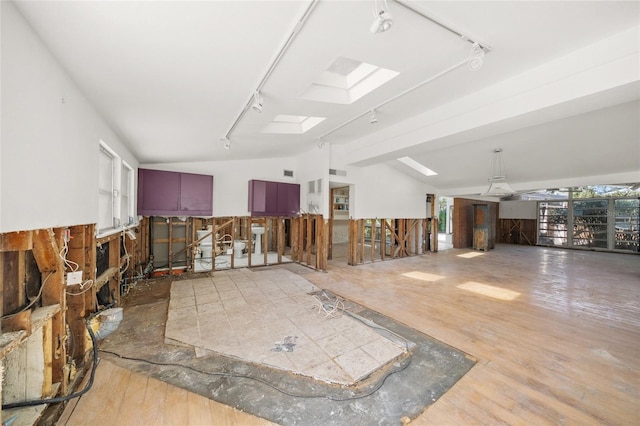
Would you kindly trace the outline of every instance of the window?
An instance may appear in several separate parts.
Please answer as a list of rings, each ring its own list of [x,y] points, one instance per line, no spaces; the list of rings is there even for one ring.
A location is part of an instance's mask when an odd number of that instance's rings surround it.
[[[134,224],[134,170],[104,142],[100,140],[99,156],[98,179],[98,221],[97,226],[98,234],[106,234],[123,226]]]
[[[538,214],[539,218],[538,223],[538,242],[540,245],[555,246],[567,246],[568,215],[568,201],[554,202],[546,201],[538,203]]]
[[[120,191],[121,197],[121,223],[124,225],[129,225],[134,223],[134,186],[133,188],[134,183],[133,170],[125,161],[122,161],[121,178],[121,187]]]
[[[98,199],[99,203],[98,210],[99,214],[98,223],[98,231],[102,232],[116,227],[114,212],[115,212],[115,172],[114,174],[116,155],[107,146],[101,143],[99,155],[99,174]]]
[[[640,252],[640,199],[636,198],[585,198],[563,201],[539,201],[538,206],[538,245],[634,252]]]

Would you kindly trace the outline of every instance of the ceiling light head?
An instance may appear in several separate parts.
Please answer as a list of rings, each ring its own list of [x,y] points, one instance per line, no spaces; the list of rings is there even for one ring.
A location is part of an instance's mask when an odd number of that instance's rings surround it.
[[[219,140],[222,142],[225,149],[230,150],[231,144],[231,142],[229,138],[227,137],[223,137]]]
[[[471,51],[468,60],[468,65],[471,70],[475,71],[480,69],[483,65],[484,57],[486,53],[483,47],[477,43],[473,43]]]
[[[371,111],[370,120],[370,124],[374,124],[378,123],[377,114],[376,116],[375,110],[372,109]]]
[[[254,94],[254,100],[252,105],[252,109],[258,113],[261,113],[263,109],[263,100],[261,96],[259,91],[256,90]]]
[[[392,26],[393,22],[391,13],[389,11],[388,6],[386,0],[375,0],[374,13],[374,20],[371,25],[370,28],[371,33],[378,33],[383,32],[387,30]]]

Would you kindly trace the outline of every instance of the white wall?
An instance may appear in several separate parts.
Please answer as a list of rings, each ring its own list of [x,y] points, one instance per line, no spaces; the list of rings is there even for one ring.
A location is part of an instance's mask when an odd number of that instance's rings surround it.
[[[515,201],[502,201],[499,205],[499,217],[502,219],[537,219],[537,202],[529,200],[519,200]]]
[[[3,1],[0,6],[2,10],[1,117],[2,127],[0,135],[2,153],[0,172],[0,193],[2,197],[2,207],[0,215],[0,232],[4,232],[91,223],[96,223],[98,218],[98,163],[99,139],[103,140],[134,168],[139,163],[109,127],[26,22],[11,2]]]
[[[298,171],[296,159],[292,158],[277,158],[273,159],[239,160],[235,161],[207,161],[192,163],[169,163],[140,165],[141,168],[210,175],[214,176],[213,195],[213,216],[217,217],[230,216],[248,216],[248,182],[253,179],[292,183],[301,183],[296,178]],[[294,170],[294,178],[283,176],[283,170]]]
[[[437,193],[436,189],[394,167],[383,163],[363,167],[351,166],[346,163],[346,151],[344,145],[331,146],[331,157],[330,168],[346,171],[346,176],[329,176],[330,182],[335,186],[349,186],[350,211],[348,215],[352,218],[425,218],[427,214],[426,209],[426,193]]]
[[[321,148],[314,148],[306,153],[297,157],[297,178],[301,185],[301,207],[304,211],[321,214],[328,217],[330,207],[328,202],[329,194],[328,172],[330,161],[330,148],[326,145]],[[311,194],[308,193],[308,185],[309,181],[316,181],[315,193]],[[317,186],[318,179],[322,180],[321,188]]]
[[[426,194],[432,191],[425,184],[385,164],[379,164],[348,171],[353,177],[353,186],[350,186],[350,215],[354,218],[426,218]]]

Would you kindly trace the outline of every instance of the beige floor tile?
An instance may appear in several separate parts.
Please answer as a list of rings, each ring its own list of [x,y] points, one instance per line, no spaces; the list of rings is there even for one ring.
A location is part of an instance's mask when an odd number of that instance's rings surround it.
[[[342,384],[349,384],[353,382],[353,378],[338,365],[333,360],[329,360],[317,366],[311,368],[306,371],[305,374],[316,379],[331,383]]]
[[[196,294],[196,303],[199,305],[209,303],[219,302],[220,298],[217,292],[213,291],[215,292],[211,292],[200,294]]]
[[[275,273],[271,271],[255,272],[216,272],[218,278],[197,280],[191,283],[177,282],[172,286],[169,314],[165,333],[166,339],[196,347],[198,357],[211,352],[220,353],[254,362],[259,362],[333,383],[351,384],[354,378],[363,376],[401,353],[402,349],[350,317],[325,318],[312,309],[316,299],[303,291],[317,291],[316,287],[287,271]]]
[[[359,348],[357,348],[349,352],[334,359],[337,364],[354,379],[359,379],[365,376],[380,366],[380,363],[371,356]]]
[[[287,356],[294,365],[297,371],[303,372],[324,363],[330,359],[315,343],[310,343],[303,346],[296,346],[292,352],[286,352]]]
[[[169,309],[181,308],[182,307],[189,306],[193,306],[197,303],[196,302],[195,296],[191,295],[193,296],[174,298],[171,299],[169,305]]]
[[[172,309],[170,305],[168,312],[168,323],[178,320],[178,321],[186,317],[194,317],[197,315],[197,311],[196,306],[187,306],[179,308],[173,308]]]
[[[247,304],[242,297],[238,297],[240,298],[236,298],[227,300],[223,300],[224,309],[228,312],[233,310],[242,309],[246,308]]]
[[[316,344],[331,358],[335,358],[339,356],[343,355],[351,351],[356,348],[355,343],[350,340],[346,337],[341,334],[332,334],[316,341]]]
[[[293,364],[286,355],[285,353],[281,352],[274,352],[270,357],[264,358],[262,362],[267,365],[281,369],[291,371],[296,370]]]
[[[223,312],[224,310],[223,306],[218,302],[212,302],[214,303],[209,303],[201,304],[197,305],[197,311],[198,315],[213,314]]]
[[[385,363],[392,359],[393,359],[405,352],[405,348],[402,348],[394,344],[390,345],[388,341],[384,338],[380,338],[361,347],[365,352],[373,357],[377,362]]]

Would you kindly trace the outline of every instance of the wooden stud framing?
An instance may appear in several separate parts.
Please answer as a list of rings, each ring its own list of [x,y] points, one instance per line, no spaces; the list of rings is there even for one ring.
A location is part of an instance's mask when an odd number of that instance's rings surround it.
[[[347,259],[349,265],[355,265],[367,262],[419,255],[427,252],[427,240],[429,233],[428,228],[431,224],[428,219],[351,219],[348,226],[349,232]],[[366,251],[366,244],[365,231],[370,227],[370,248]],[[379,246],[376,250],[376,238],[379,227]],[[389,237],[389,245],[387,248],[387,237]]]

